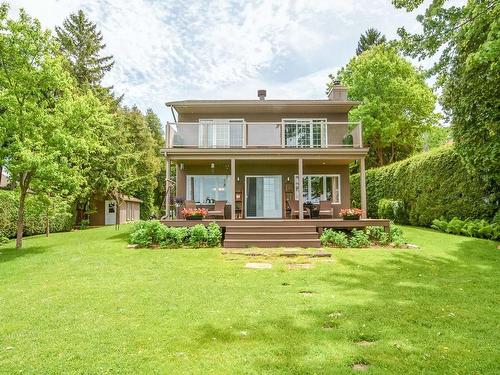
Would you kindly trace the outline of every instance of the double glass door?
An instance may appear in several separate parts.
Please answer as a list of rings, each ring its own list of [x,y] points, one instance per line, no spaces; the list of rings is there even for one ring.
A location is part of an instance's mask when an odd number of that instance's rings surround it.
[[[246,176],[246,202],[245,209],[247,218],[282,218],[282,185],[281,176]]]

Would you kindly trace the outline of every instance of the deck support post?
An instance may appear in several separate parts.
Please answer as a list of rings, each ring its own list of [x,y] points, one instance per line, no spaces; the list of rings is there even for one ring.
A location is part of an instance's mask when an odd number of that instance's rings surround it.
[[[303,159],[299,157],[298,162],[298,169],[299,189],[299,218],[300,220],[304,219],[304,214],[303,209],[304,211],[303,204],[304,206],[303,191]]]
[[[166,174],[165,187],[166,191],[165,204],[166,215],[167,219],[171,218],[170,210],[171,182],[170,177],[171,179],[170,173],[171,163],[170,159],[166,156]]]
[[[361,158],[360,161],[360,189],[361,209],[363,210],[362,219],[366,219],[367,217],[367,208],[366,187],[366,179],[365,162],[365,158]]]
[[[234,220],[236,215],[235,214],[236,210],[235,203],[235,198],[236,178],[236,173],[235,158],[231,159],[231,220]]]

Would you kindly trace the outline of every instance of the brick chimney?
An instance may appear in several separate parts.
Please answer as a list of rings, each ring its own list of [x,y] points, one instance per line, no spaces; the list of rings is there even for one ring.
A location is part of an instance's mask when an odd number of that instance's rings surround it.
[[[266,90],[258,90],[258,96],[260,101],[261,99],[261,101],[265,100],[266,96]]]
[[[332,87],[329,92],[328,95],[329,100],[336,101],[347,101],[347,95],[348,87],[346,86],[341,85],[340,81],[334,81]]]

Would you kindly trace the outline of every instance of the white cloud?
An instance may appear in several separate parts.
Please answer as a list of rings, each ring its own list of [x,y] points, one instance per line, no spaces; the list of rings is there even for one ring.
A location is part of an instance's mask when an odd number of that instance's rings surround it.
[[[415,28],[414,16],[395,10],[388,0],[289,0],[178,1],[130,0],[45,0],[41,1],[17,0],[12,2],[14,10],[22,6],[32,15],[40,19],[45,27],[52,28],[77,9],[83,8],[103,33],[108,53],[114,56],[116,64],[106,79],[106,84],[112,84],[118,93],[125,93],[126,104],[136,103],[142,108],[153,107],[165,120],[169,115],[163,105],[164,101],[189,98],[255,98],[257,88],[267,88],[269,98],[323,98],[327,75],[337,67],[343,65],[353,53],[360,33],[370,27],[378,28],[390,37],[394,37],[396,28],[402,24]]]

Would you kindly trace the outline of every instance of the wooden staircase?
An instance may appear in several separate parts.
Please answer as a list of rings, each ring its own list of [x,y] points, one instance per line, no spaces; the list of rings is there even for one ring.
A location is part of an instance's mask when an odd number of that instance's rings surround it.
[[[261,220],[254,223],[247,221],[244,223],[234,223],[234,225],[227,225],[225,231],[224,243],[223,244],[225,248],[267,247],[291,247],[318,248],[321,246],[318,233],[315,225],[308,225],[307,222],[275,221],[267,221]]]

